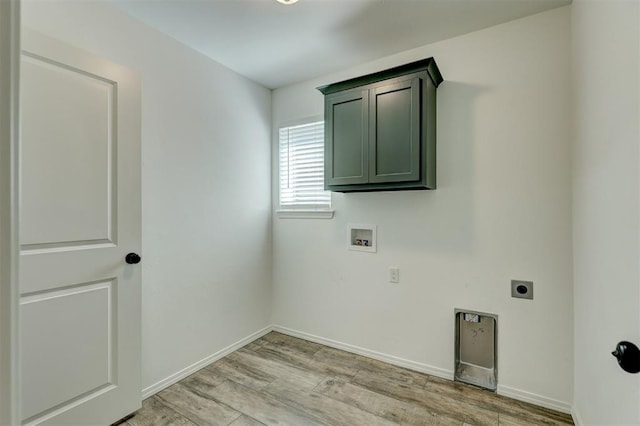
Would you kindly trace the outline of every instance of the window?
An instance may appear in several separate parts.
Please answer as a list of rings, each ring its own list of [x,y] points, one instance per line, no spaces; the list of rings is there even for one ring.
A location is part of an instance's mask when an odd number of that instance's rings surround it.
[[[331,193],[324,190],[324,121],[280,128],[279,133],[279,158],[280,206],[281,212],[294,210],[298,212],[329,211],[331,206]]]

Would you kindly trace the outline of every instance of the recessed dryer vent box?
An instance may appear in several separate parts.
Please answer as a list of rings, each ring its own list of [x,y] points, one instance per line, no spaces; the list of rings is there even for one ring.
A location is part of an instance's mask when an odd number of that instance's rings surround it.
[[[348,249],[352,250],[370,252],[376,252],[377,248],[376,239],[376,225],[349,224],[348,229]]]
[[[485,313],[455,309],[455,380],[485,388],[493,391],[497,390],[497,315]]]

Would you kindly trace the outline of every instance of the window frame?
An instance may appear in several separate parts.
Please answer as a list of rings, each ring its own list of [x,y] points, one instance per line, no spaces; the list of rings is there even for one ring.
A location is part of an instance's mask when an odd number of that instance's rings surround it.
[[[324,123],[324,115],[304,118],[299,120],[283,122],[279,125],[275,131],[275,137],[277,141],[276,155],[277,159],[277,166],[276,170],[277,176],[277,208],[275,212],[279,218],[287,219],[292,218],[316,218],[329,219],[333,217],[334,213],[332,206],[332,194],[329,190],[329,205],[314,204],[282,205],[281,202],[282,193],[281,180],[281,145],[280,134],[282,129],[319,123]],[[322,165],[322,169],[324,172],[324,156],[323,154]],[[324,179],[323,181],[323,189],[324,187]]]

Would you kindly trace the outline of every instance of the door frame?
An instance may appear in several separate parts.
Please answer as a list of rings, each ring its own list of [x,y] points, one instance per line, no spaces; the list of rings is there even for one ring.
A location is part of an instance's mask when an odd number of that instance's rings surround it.
[[[19,250],[19,154],[20,150],[19,127],[19,77],[20,55],[20,0],[6,0],[0,2],[0,93],[9,94],[0,98],[0,205],[4,207],[0,211],[0,371],[0,424],[20,424],[20,379],[18,323],[19,319],[19,290],[18,286]]]

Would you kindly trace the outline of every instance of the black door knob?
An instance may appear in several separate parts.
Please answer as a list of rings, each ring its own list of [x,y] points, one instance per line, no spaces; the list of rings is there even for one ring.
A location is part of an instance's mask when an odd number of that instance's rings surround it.
[[[125,260],[127,264],[137,264],[141,261],[141,257],[137,254],[132,252],[133,253],[129,253],[125,256]]]
[[[630,342],[622,341],[616,345],[616,350],[612,352],[612,355],[616,357],[621,368],[630,373],[636,373],[640,372],[640,351],[637,346]]]

